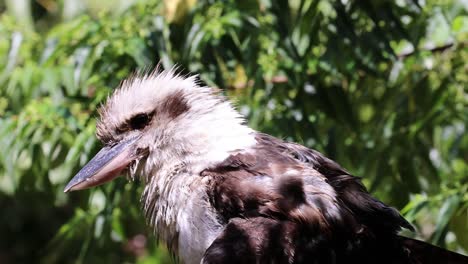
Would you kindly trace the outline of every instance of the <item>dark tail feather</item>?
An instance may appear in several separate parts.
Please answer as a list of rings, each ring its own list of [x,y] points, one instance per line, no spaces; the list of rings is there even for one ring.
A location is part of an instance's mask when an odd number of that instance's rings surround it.
[[[449,264],[468,264],[468,257],[454,252],[449,251],[433,245],[424,242],[409,238],[404,237],[400,237],[403,244],[406,248],[410,257],[414,263],[421,264],[442,264],[440,263]]]

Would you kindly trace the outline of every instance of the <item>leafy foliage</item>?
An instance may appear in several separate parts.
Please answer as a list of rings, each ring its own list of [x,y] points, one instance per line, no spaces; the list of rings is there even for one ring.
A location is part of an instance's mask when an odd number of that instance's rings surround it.
[[[468,164],[467,110],[468,7],[457,1],[378,1],[334,1],[312,0],[278,1],[180,1],[137,3],[123,11],[98,12],[84,9],[70,21],[62,21],[58,10],[34,3],[30,17],[24,19],[10,11],[14,2],[7,2],[6,11],[0,17],[0,53],[0,142],[3,150],[0,154],[0,262],[88,262],[169,262],[170,258],[163,246],[156,246],[139,210],[139,185],[121,179],[94,190],[68,194],[61,192],[68,179],[95,154],[100,146],[94,136],[96,108],[121,80],[136,70],[145,70],[160,62],[165,69],[179,64],[181,71],[199,73],[202,81],[212,86],[225,88],[227,94],[238,101],[239,108],[254,128],[316,148],[336,160],[354,174],[361,176],[371,191],[382,200],[401,209],[405,216],[417,226],[420,238],[460,252],[468,251]],[[63,0],[61,12],[66,13],[70,1]]]

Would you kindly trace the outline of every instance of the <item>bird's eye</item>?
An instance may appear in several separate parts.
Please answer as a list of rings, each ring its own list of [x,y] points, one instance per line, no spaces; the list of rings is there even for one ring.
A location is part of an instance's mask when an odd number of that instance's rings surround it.
[[[138,114],[134,116],[129,120],[129,124],[132,130],[138,130],[142,129],[148,125],[148,124],[151,120],[150,115],[143,113],[142,114]]]

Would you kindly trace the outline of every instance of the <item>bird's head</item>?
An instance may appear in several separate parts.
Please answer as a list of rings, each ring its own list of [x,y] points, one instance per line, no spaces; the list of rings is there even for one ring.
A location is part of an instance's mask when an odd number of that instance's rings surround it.
[[[133,76],[122,82],[121,86],[109,97],[107,101],[99,110],[100,118],[97,124],[97,136],[104,145],[92,160],[88,162],[66,186],[65,191],[79,190],[95,186],[110,181],[127,169],[133,174],[141,167],[140,173],[147,177],[164,164],[172,161],[194,163],[203,159],[206,163],[224,158],[229,151],[241,148],[251,144],[250,129],[243,125],[243,119],[225,98],[217,91],[211,88],[198,85],[194,77],[184,77],[177,75],[172,71]]]

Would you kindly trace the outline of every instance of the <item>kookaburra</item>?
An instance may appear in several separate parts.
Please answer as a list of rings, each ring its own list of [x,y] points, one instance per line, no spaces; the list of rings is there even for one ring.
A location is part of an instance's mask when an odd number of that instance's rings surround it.
[[[414,240],[398,236],[399,229],[412,227],[398,212],[370,195],[357,177],[351,175],[339,165],[316,151],[295,143],[287,142],[249,128],[243,118],[219,91],[198,84],[195,77],[180,76],[169,70],[134,76],[124,81],[100,109],[100,118],[97,124],[97,136],[104,146],[88,164],[84,166],[65,188],[65,192],[84,189],[104,183],[127,171],[131,177],[139,177],[145,185],[141,201],[148,222],[182,263],[441,263],[468,263],[466,257]]]

